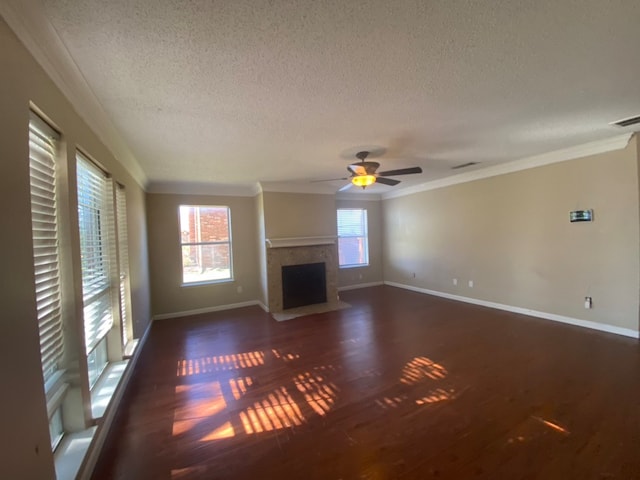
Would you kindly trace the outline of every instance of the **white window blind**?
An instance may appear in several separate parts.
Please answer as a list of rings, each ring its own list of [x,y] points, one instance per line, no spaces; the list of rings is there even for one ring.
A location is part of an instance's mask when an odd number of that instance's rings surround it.
[[[84,325],[86,350],[88,355],[113,326],[113,311],[111,291],[111,267],[110,262],[114,228],[113,218],[112,183],[105,173],[78,153],[77,161],[78,214],[81,254]]]
[[[29,126],[30,186],[36,298],[37,314],[39,329],[41,360],[45,383],[58,368],[63,354],[63,334],[62,329],[60,293],[56,198],[56,174],[55,153],[59,135],[35,114],[31,114]]]
[[[128,241],[126,199],[126,192],[124,186],[118,184],[116,187],[116,214],[118,230],[119,275],[119,301],[123,347],[125,347],[131,338],[131,329],[129,313],[129,294],[127,286],[128,285],[129,267]]]
[[[367,211],[364,209],[338,209],[337,214],[338,245],[339,261],[339,266],[344,267],[361,266],[368,265]]]

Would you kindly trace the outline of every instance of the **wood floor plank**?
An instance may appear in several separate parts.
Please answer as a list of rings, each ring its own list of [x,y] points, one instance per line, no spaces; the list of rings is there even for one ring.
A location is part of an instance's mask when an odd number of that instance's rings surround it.
[[[155,322],[152,328],[93,476],[94,480],[115,479],[401,479],[640,479],[640,344],[635,340],[383,286],[345,292],[340,295],[352,308],[277,323],[257,307]]]

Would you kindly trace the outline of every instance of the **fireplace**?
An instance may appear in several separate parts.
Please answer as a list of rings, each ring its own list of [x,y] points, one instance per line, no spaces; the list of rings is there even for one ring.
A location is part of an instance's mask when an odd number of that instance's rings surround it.
[[[316,263],[282,266],[283,309],[286,309],[327,302],[326,287],[326,270],[324,262]]]
[[[322,303],[334,302],[338,299],[337,284],[338,260],[335,236],[327,237],[314,237],[274,238],[266,239],[266,276],[268,311],[273,312],[278,312],[298,306]],[[320,298],[320,294],[304,301],[306,303],[284,303],[285,289],[284,283],[290,267],[306,266],[320,264],[322,273],[297,275],[293,288],[300,288],[302,294],[306,294],[310,290],[316,290],[322,280],[324,287],[324,294]],[[319,282],[316,286],[303,285],[305,281]],[[296,273],[296,268],[291,271]],[[294,296],[298,296],[297,292]]]

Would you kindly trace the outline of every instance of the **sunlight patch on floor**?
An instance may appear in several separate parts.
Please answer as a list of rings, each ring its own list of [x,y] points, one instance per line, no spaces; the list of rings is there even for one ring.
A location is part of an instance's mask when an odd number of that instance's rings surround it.
[[[407,385],[413,385],[427,379],[438,380],[445,378],[448,372],[443,366],[433,361],[426,357],[416,357],[407,363],[403,368],[400,379],[400,382]]]
[[[242,377],[237,379],[233,379],[233,378],[229,380],[229,384],[231,388],[234,399],[238,400],[247,393],[248,389],[253,383],[253,379],[250,377]]]
[[[197,359],[187,359],[179,360],[177,366],[177,376],[182,377],[208,373],[235,370],[260,366],[264,365],[264,353],[259,351],[234,354],[202,357]]]
[[[392,408],[397,408],[403,401],[407,399],[406,395],[402,396],[388,397],[386,396],[376,400],[375,403],[380,407],[385,410]]]
[[[539,417],[534,417],[531,418],[533,418],[554,431],[561,434],[568,435],[571,433],[568,430],[561,426],[556,423],[549,421]]]
[[[327,414],[334,404],[336,396],[337,388],[334,383],[327,383],[321,375],[314,375],[307,371],[306,373],[297,375],[293,380],[299,392],[303,394],[308,404],[318,415],[323,416]]]
[[[294,360],[300,359],[300,355],[296,353],[286,352],[284,352],[278,349],[273,349],[271,350],[276,359],[283,360],[284,362],[288,362]]]
[[[174,436],[183,434],[189,431],[225,410],[227,404],[224,398],[219,382],[215,381],[213,382],[201,383],[190,385],[179,385],[175,387],[176,400],[180,406],[174,410],[174,419],[172,433]]]
[[[550,435],[556,436],[556,434],[563,436],[568,436],[572,433],[561,425],[554,421],[551,421],[541,417],[532,415],[519,424],[510,432],[506,442],[510,445],[515,445],[535,441]]]
[[[436,403],[454,398],[454,392],[453,388],[448,391],[438,388],[428,395],[416,400],[415,403],[418,405],[424,405]]]
[[[226,438],[235,437],[235,432],[231,424],[232,423],[228,421],[221,426],[217,428],[207,435],[199,441],[211,441],[218,440]]]
[[[301,425],[304,421],[304,417],[299,407],[290,395],[284,386],[271,393],[264,399],[255,403],[251,406],[247,408],[239,414],[245,433],[249,434],[258,433],[292,427]]]

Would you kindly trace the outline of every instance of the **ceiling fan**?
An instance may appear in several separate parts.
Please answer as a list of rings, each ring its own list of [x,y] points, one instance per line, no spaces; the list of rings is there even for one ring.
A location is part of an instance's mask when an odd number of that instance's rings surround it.
[[[379,183],[384,185],[395,186],[401,181],[386,177],[422,173],[422,167],[414,167],[378,172],[376,171],[381,165],[377,162],[365,160],[371,153],[367,151],[361,151],[356,154],[359,162],[346,166],[351,176],[338,179],[341,180],[350,180],[350,183],[339,189],[340,192],[349,189],[353,185],[360,187],[363,189],[375,183]]]

